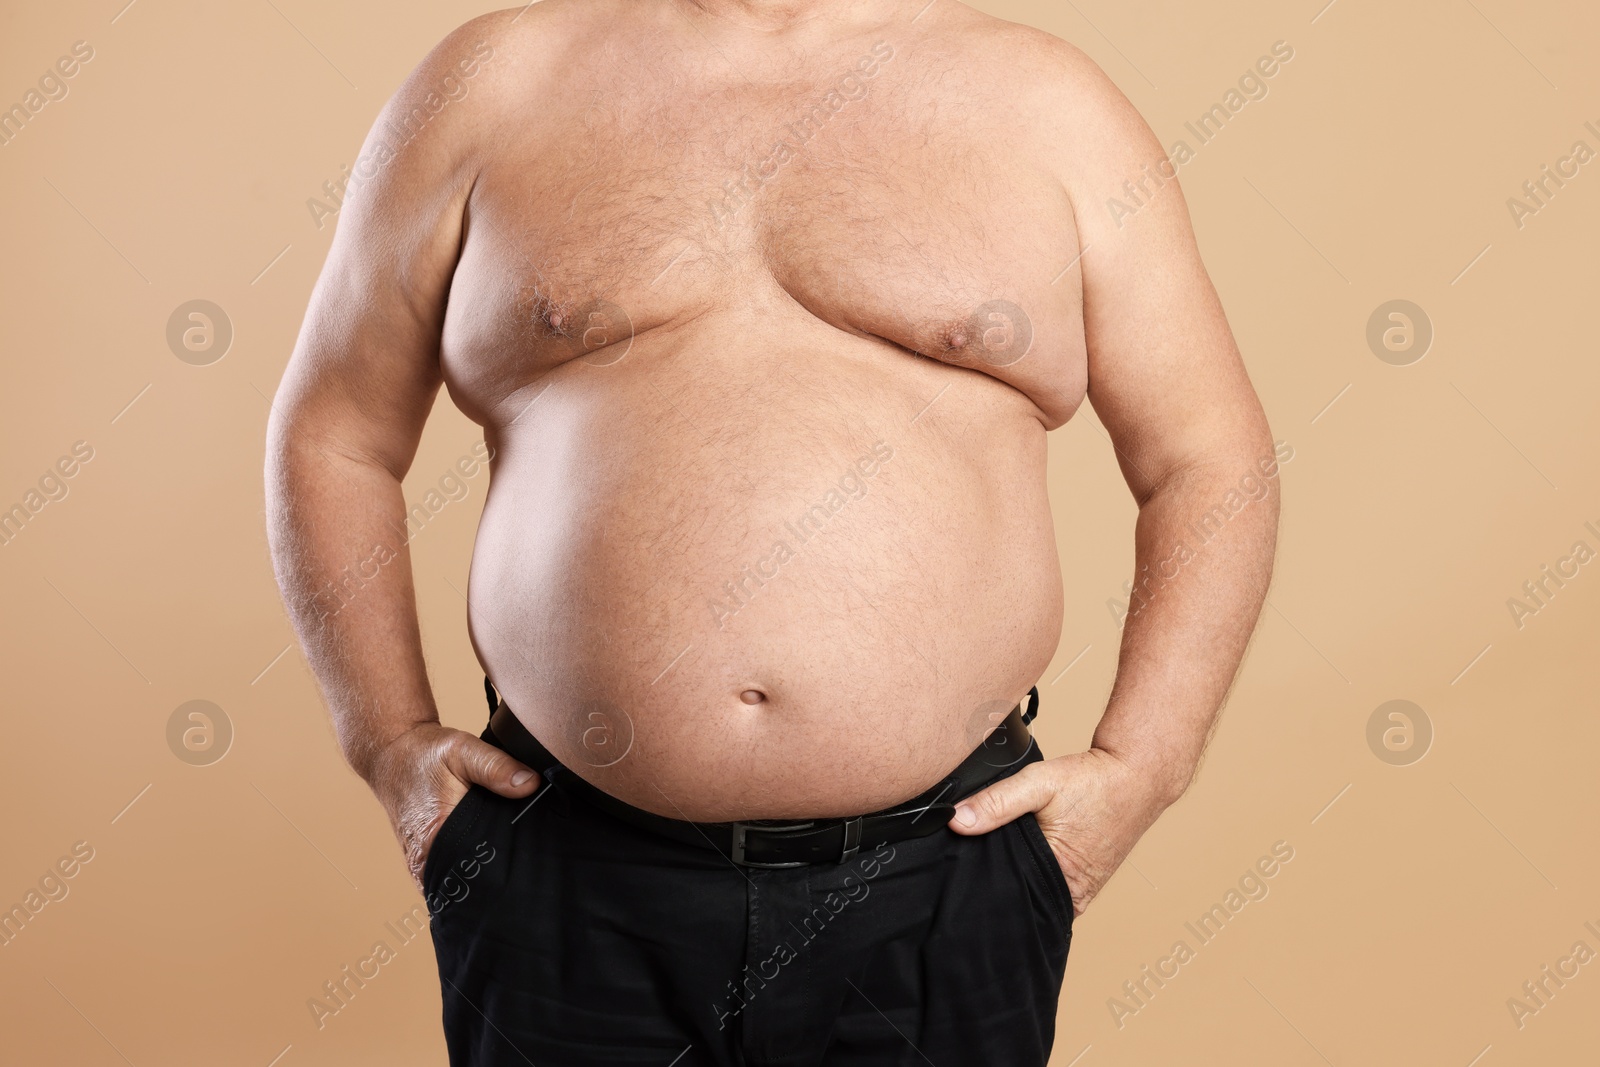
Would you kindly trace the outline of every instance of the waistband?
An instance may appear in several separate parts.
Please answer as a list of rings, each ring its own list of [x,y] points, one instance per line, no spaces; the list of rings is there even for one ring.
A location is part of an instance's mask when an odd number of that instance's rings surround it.
[[[637,808],[602,791],[568,769],[523,726],[486,678],[485,689],[492,716],[481,737],[543,775],[544,779],[623,821],[698,848],[716,850],[741,867],[784,868],[848,861],[859,849],[928,836],[945,827],[954,814],[956,802],[1015,771],[1036,752],[1028,726],[1038,713],[1038,688],[1029,691],[1026,711],[1021,703],[944,779],[918,796],[881,811],[846,818],[705,823],[673,819]]]

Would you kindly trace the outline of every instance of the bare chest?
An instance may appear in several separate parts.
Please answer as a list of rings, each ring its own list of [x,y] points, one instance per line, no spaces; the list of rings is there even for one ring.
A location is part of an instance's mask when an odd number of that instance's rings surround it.
[[[575,357],[604,362],[608,346],[661,335],[688,336],[726,310],[760,308],[779,335],[788,316],[810,316],[848,336],[888,343],[892,350],[989,374],[1029,396],[1054,426],[1069,417],[1084,395],[1086,375],[1076,236],[1069,200],[1021,125],[1001,108],[944,97],[926,71],[882,41],[837,61],[838,75],[754,88],[704,91],[638,76],[586,91],[581,70],[561,103],[520,130],[516,121],[480,176],[469,204],[466,237],[453,285],[443,347],[446,376],[457,390],[491,403]],[[721,339],[760,350],[761,336]]]

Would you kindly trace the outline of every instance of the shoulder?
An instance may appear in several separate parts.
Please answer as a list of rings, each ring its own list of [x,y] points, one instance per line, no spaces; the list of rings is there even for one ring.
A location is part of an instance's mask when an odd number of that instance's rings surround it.
[[[1077,45],[1045,31],[992,18],[984,44],[994,63],[1003,68],[1010,80],[1016,97],[1039,123],[1082,142],[1083,138],[1118,140],[1136,138],[1148,128],[1132,103],[1100,65]]]
[[[997,96],[997,109],[1024,147],[1026,155],[1057,180],[1079,210],[1118,194],[1126,181],[1138,181],[1154,168],[1164,175],[1163,184],[1176,176],[1159,139],[1131,100],[1093,58],[1074,44],[1042,30],[975,13],[977,17],[963,36],[970,40],[976,64],[1004,88]],[[1162,198],[1163,210],[1184,211],[1182,194]],[[1091,225],[1080,233],[1087,240]]]
[[[355,183],[385,187],[418,183],[457,198],[496,150],[499,137],[511,121],[528,126],[539,122],[541,102],[557,89],[559,72],[618,0],[543,0],[474,17],[448,33],[415,65],[384,106],[352,171]]]
[[[420,95],[476,94],[497,99],[533,88],[559,68],[567,52],[581,41],[587,28],[596,24],[600,12],[615,5],[615,0],[594,0],[588,4],[575,0],[544,0],[493,12],[469,20],[450,32],[419,62],[394,96],[407,102]]]
[[[500,103],[527,99],[530,94],[553,88],[576,54],[599,46],[635,21],[626,0],[542,0],[493,12],[469,20],[450,32],[419,62],[397,92],[396,99],[420,95],[471,92]]]
[[[1094,59],[1076,45],[1042,29],[1001,19],[954,0],[937,0],[918,21],[924,36],[913,43],[936,63],[964,72],[965,95],[996,128],[1026,140],[1028,154],[1043,161],[1065,181],[1089,168],[1119,165],[1131,157],[1143,157],[1158,149],[1153,133],[1132,103]]]
[[[1009,85],[1027,92],[1074,91],[1104,103],[1108,92],[1120,95],[1102,69],[1086,52],[1064,39],[1039,28],[999,18],[955,0],[936,0],[918,21],[932,23],[924,27],[930,41],[974,64],[977,73],[1003,80]]]

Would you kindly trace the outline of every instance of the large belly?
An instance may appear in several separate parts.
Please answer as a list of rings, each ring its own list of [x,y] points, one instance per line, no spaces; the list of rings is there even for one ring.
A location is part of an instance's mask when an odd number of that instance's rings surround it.
[[[662,815],[705,820],[839,816],[873,810],[913,796],[935,782],[977,744],[994,708],[1017,700],[1045,668],[1059,641],[1062,591],[1044,480],[1045,434],[1036,409],[1017,390],[973,371],[934,363],[821,326],[767,336],[686,331],[668,340],[639,338],[625,359],[606,367],[573,361],[521,395],[489,430],[498,452],[473,564],[470,619],[480,659],[518,717],[569,768],[617,797]]]

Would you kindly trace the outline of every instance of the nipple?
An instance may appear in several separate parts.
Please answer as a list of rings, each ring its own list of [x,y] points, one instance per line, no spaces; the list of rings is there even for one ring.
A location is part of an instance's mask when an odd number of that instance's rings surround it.
[[[566,308],[560,305],[548,305],[543,310],[541,318],[550,331],[558,335],[564,334],[563,325],[568,321],[570,317]]]
[[[935,348],[929,354],[934,358],[953,363],[965,363],[974,353],[975,349],[981,349],[981,335],[972,329],[972,324],[965,320],[955,320],[940,325],[937,329],[934,342]]]
[[[748,705],[756,705],[765,701],[765,694],[758,690],[754,689],[747,689],[741,693],[740,698],[742,702]]]
[[[537,330],[544,336],[565,337],[577,320],[570,303],[566,301],[556,301],[540,295],[534,308],[534,313]]]

